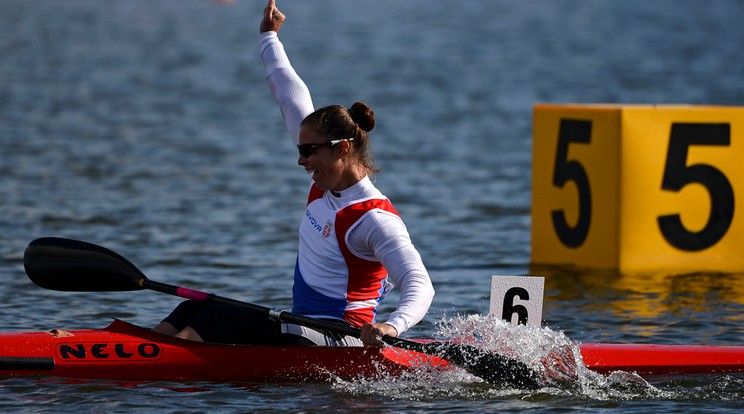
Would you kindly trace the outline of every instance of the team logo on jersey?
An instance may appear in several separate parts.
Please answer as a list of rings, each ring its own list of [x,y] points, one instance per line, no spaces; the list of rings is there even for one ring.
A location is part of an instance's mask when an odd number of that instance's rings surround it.
[[[324,227],[322,232],[322,236],[323,238],[327,238],[331,236],[332,231],[333,227],[333,222],[330,220],[328,220]]]

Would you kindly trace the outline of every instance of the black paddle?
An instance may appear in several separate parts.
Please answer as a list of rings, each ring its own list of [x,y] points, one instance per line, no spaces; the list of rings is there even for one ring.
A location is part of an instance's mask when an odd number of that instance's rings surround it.
[[[361,329],[341,326],[321,320],[222,297],[212,294],[152,281],[124,257],[104,247],[89,243],[65,238],[46,237],[33,240],[26,249],[24,256],[24,266],[27,274],[34,283],[44,288],[61,291],[126,291],[147,289],[194,300],[205,300],[247,308],[264,313],[271,319],[359,338]],[[535,372],[522,362],[496,353],[482,351],[472,346],[449,342],[417,342],[386,336],[381,339],[389,345],[440,357],[491,383],[536,388],[538,384]]]

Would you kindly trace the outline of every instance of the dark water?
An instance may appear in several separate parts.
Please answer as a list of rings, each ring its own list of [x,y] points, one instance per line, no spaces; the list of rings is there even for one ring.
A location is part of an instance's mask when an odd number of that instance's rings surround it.
[[[564,336],[574,341],[721,344],[744,343],[744,288],[740,274],[650,272],[641,274],[530,267],[531,109],[536,102],[742,104],[744,100],[743,3],[736,1],[467,1],[302,1],[279,1],[290,18],[281,34],[295,65],[312,90],[316,106],[364,100],[374,108],[379,122],[372,139],[382,172],[376,182],[401,212],[434,280],[437,296],[429,317],[412,335],[433,335],[438,321],[458,315],[487,313],[491,274],[546,275],[544,323],[551,331],[536,335],[535,341]],[[149,326],[155,323],[179,301],[156,293],[58,293],[34,287],[24,275],[21,256],[27,243],[38,236],[67,236],[106,245],[134,261],[151,279],[216,292],[228,297],[283,308],[289,307],[297,227],[307,184],[263,78],[255,41],[263,2],[243,0],[225,7],[203,0],[54,1],[3,0],[0,4],[0,226],[0,331],[104,327],[112,316]],[[0,412],[190,412],[329,411],[411,412],[435,410],[454,412],[512,411],[739,412],[744,406],[744,377],[728,375],[641,380],[629,374],[611,378],[585,377],[580,384],[529,391],[495,389],[466,377],[307,385],[145,384],[76,383],[44,379],[0,379]]]

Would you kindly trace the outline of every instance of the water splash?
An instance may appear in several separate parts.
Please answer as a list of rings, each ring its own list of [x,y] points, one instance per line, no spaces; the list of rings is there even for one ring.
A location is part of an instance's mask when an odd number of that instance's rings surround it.
[[[458,368],[443,370],[424,368],[396,377],[386,377],[381,380],[360,379],[353,381],[336,380],[333,387],[349,392],[360,394],[384,395],[389,398],[412,400],[441,399],[490,399],[498,397],[517,396],[524,399],[543,398],[547,396],[577,398],[582,400],[611,401],[643,399],[675,398],[675,393],[657,388],[635,373],[617,371],[604,375],[589,370],[582,361],[579,343],[570,339],[562,332],[556,332],[546,327],[516,326],[491,316],[470,315],[446,318],[436,323],[438,340],[461,341],[484,351],[492,351],[523,362],[536,372],[540,385],[538,389],[520,389],[489,383]]]

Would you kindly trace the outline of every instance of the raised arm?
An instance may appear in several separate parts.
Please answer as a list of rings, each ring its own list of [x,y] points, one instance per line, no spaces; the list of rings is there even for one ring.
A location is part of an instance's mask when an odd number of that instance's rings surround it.
[[[264,11],[263,17],[260,27],[259,47],[262,60],[264,64],[266,80],[282,114],[294,145],[299,144],[299,134],[300,124],[304,118],[314,110],[311,95],[306,85],[291,65],[283,46],[278,37],[278,32],[286,17],[275,5],[275,0],[269,0],[268,4]]]

